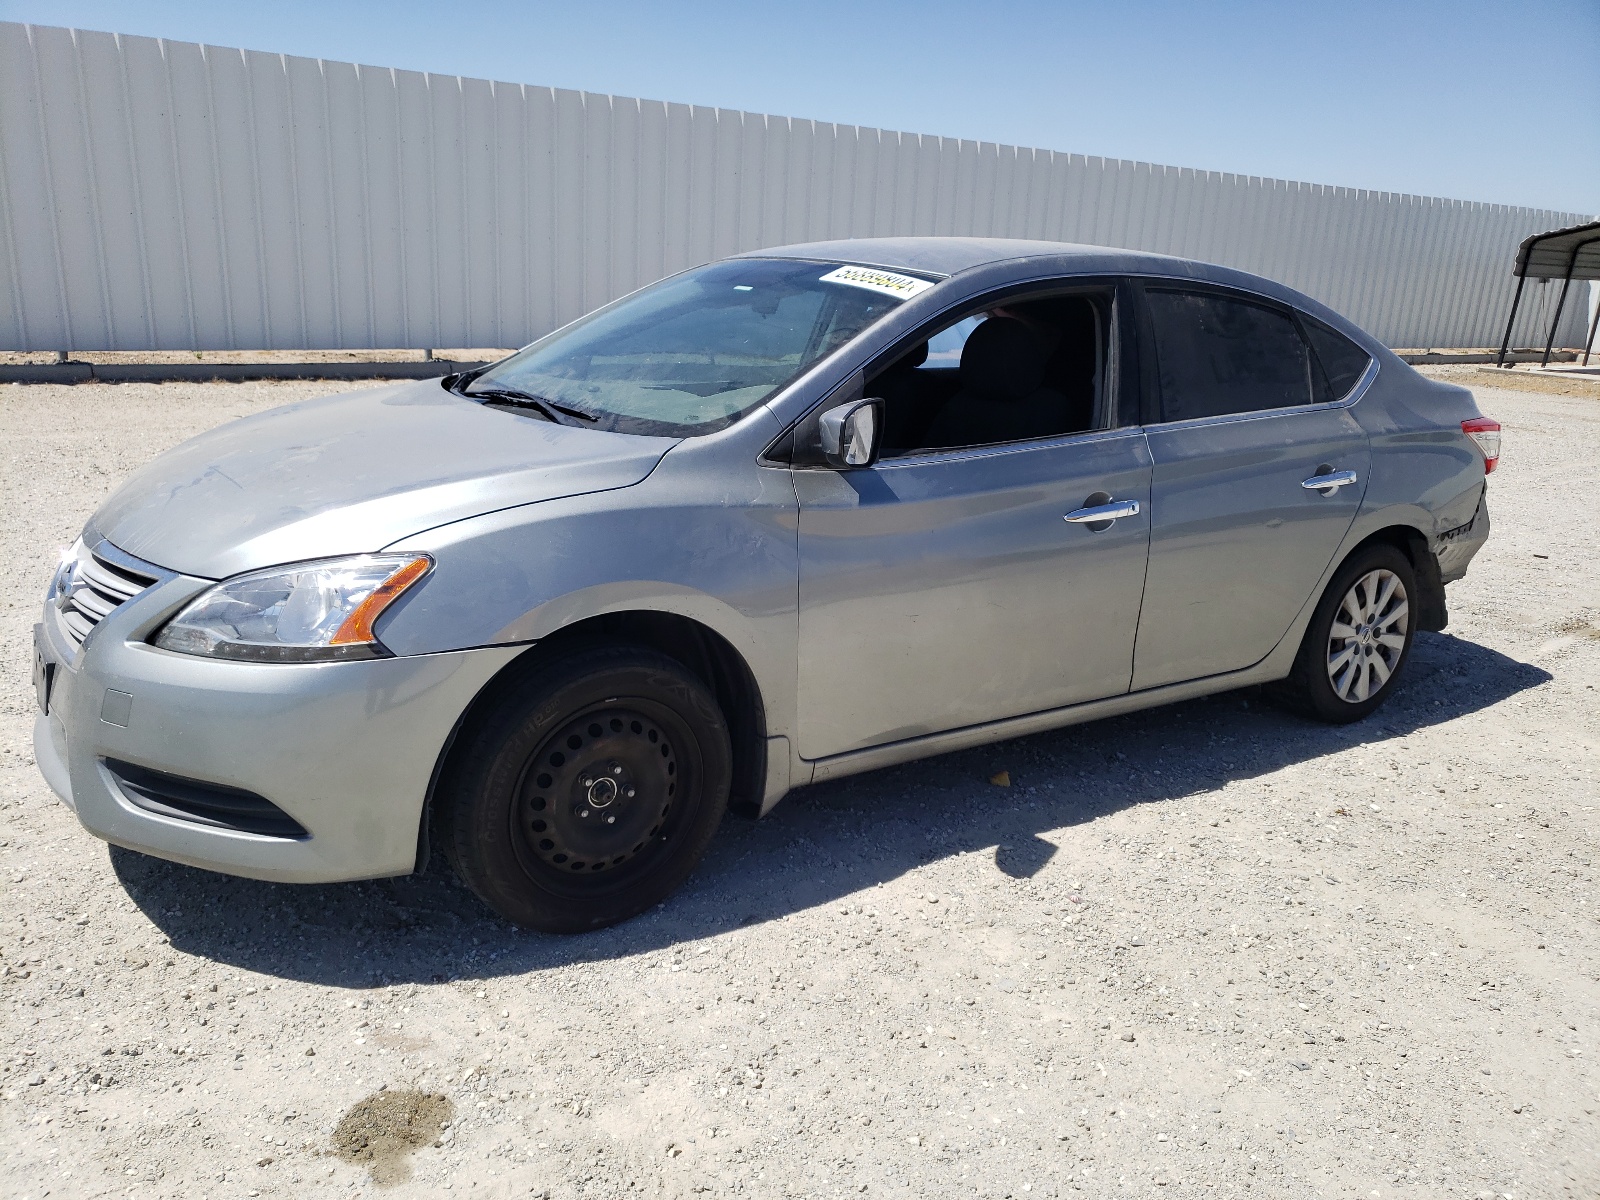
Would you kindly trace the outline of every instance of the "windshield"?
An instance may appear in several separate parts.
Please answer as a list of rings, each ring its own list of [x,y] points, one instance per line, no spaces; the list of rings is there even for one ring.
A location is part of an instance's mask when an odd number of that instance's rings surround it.
[[[708,433],[729,426],[906,299],[932,286],[929,281],[869,268],[783,259],[737,259],[714,263],[662,281],[524,349],[465,383],[463,394],[516,405],[516,394],[543,404],[519,406],[551,417],[565,412],[593,428],[652,435],[685,436]]]

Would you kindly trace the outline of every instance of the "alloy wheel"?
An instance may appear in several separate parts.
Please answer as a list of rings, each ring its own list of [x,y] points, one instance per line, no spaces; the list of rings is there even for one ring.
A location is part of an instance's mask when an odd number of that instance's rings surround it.
[[[1353,704],[1362,703],[1384,687],[1396,669],[1406,648],[1409,613],[1408,597],[1403,581],[1394,572],[1379,568],[1363,574],[1351,586],[1341,601],[1330,628],[1326,657],[1326,669],[1333,692],[1341,700]]]

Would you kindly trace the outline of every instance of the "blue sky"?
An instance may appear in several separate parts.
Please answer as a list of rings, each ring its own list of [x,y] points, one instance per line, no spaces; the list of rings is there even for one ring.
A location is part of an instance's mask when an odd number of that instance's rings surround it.
[[[1388,0],[1382,3],[1233,3],[920,0],[916,3],[636,2],[632,0],[357,2],[194,3],[172,0],[0,0],[0,17],[767,112],[1194,167],[1600,214],[1600,3],[1595,0]]]

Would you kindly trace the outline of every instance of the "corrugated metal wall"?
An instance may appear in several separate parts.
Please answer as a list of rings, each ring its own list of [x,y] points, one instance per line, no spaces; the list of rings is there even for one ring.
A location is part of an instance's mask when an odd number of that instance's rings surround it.
[[[1494,344],[1511,298],[1513,249],[1525,234],[1587,219],[1575,214],[1351,190],[648,101],[57,28],[0,22],[0,349],[161,349],[516,346],[660,275],[732,252],[795,241],[888,234],[955,234],[1029,237],[1133,247],[1222,262],[1278,279],[1319,298],[1397,347]],[[1533,284],[1517,340],[1542,342],[1540,288]],[[1575,298],[1562,340],[1578,340],[1584,305]]]

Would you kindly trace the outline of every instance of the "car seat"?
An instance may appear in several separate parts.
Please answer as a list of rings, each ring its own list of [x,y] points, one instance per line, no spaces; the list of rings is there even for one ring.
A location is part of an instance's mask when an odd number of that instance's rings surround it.
[[[1005,442],[1060,434],[1068,430],[1066,397],[1044,384],[1049,351],[1029,327],[1015,318],[993,317],[981,323],[968,337],[962,351],[959,370],[961,386],[934,419],[923,442],[930,447],[947,447]]]

